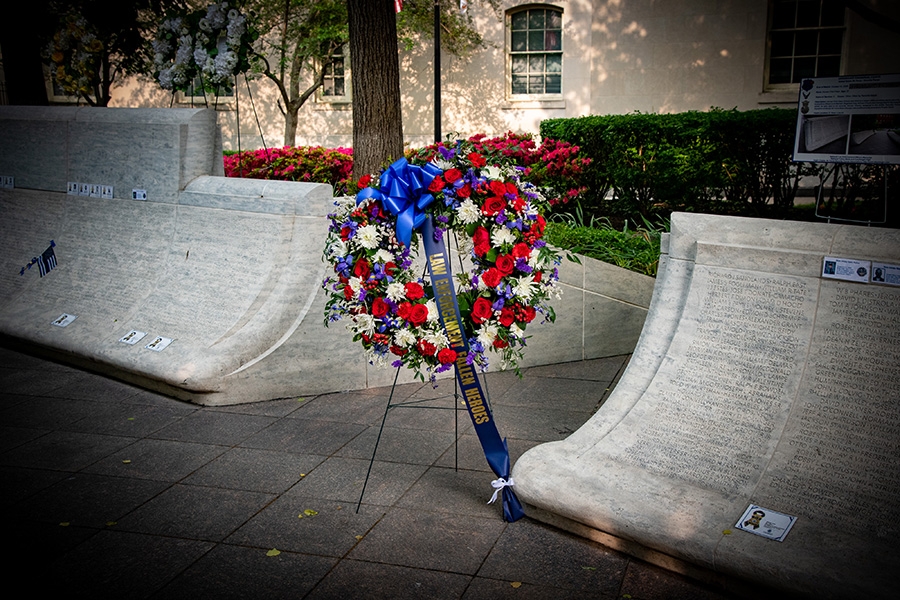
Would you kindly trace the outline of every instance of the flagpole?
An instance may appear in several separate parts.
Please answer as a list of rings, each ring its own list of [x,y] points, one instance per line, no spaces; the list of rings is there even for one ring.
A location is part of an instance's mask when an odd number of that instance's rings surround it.
[[[441,125],[441,65],[440,42],[440,0],[435,0],[434,3],[434,119],[435,143],[440,142],[442,138]]]

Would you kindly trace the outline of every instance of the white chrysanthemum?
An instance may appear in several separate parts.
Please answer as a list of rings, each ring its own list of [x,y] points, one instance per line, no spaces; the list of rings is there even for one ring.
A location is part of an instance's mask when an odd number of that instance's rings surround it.
[[[371,224],[358,228],[354,240],[365,249],[374,249],[378,247],[380,240],[380,233],[375,225]]]
[[[348,248],[346,243],[342,240],[338,238],[333,238],[332,243],[327,247],[326,251],[326,255],[330,257],[343,257],[347,256],[348,252]]]
[[[398,302],[405,298],[406,293],[404,284],[397,282],[389,283],[386,289],[386,297],[394,302]]]
[[[363,313],[352,316],[350,328],[356,333],[371,335],[375,333],[375,318],[371,315],[364,313]]]
[[[334,199],[334,203],[338,210],[348,213],[352,211],[356,206],[356,201],[354,197],[348,196],[342,196]]]
[[[439,320],[439,315],[437,307],[434,299],[429,299],[425,305],[428,310],[427,322],[435,322]]]
[[[519,327],[517,323],[513,323],[509,329],[509,335],[510,339],[520,339],[524,338],[525,331]]]
[[[383,249],[379,249],[372,258],[374,262],[378,263],[385,264],[394,260],[394,255],[390,252]]]
[[[476,332],[478,341],[486,347],[491,346],[496,339],[498,334],[498,328],[496,324],[488,323],[484,323]]]
[[[478,222],[481,217],[481,211],[473,201],[469,198],[466,198],[456,210],[458,219],[465,224],[470,224]]]
[[[510,229],[502,226],[499,226],[494,228],[491,234],[491,242],[494,247],[499,247],[505,244],[513,244],[516,240],[515,236]]]
[[[444,160],[441,156],[437,156],[430,162],[435,166],[444,171],[448,170],[455,167],[454,163],[450,161]]]
[[[516,284],[513,288],[513,293],[524,301],[526,301],[530,299],[535,290],[534,278],[530,274],[516,279]]]
[[[349,279],[348,283],[355,297],[358,294],[362,286],[362,280],[358,277],[353,277]]]
[[[495,166],[488,166],[481,169],[481,174],[486,177],[492,179],[501,179],[501,171],[499,167]]]
[[[443,331],[430,331],[423,336],[424,340],[432,344],[439,350],[449,347],[449,339]]]
[[[408,329],[398,329],[393,337],[394,344],[402,348],[410,347],[415,344],[417,340],[415,334]]]

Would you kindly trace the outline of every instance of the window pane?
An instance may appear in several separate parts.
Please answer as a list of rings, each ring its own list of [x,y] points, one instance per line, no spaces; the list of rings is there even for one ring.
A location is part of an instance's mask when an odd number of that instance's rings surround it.
[[[343,77],[344,73],[344,68],[343,61],[342,60],[338,61],[334,61],[332,64],[333,70],[333,74],[338,77]]]
[[[322,94],[325,96],[331,96],[335,95],[334,91],[334,87],[333,85],[334,81],[326,78],[323,82],[323,87]]]
[[[834,56],[832,57],[820,57],[818,60],[818,66],[816,75],[819,77],[835,77],[840,75],[840,56]]]
[[[551,54],[546,56],[546,69],[548,73],[561,73],[562,55],[560,54]]]
[[[545,35],[545,50],[561,50],[561,32],[559,31],[548,30]]]
[[[791,73],[792,59],[788,58],[772,59],[770,65],[769,82],[773,84],[791,83]]]
[[[528,31],[528,51],[537,51],[544,50],[544,31]]]
[[[842,26],[844,23],[844,7],[841,2],[834,0],[824,0],[822,8],[822,17],[821,22],[822,26]]]
[[[344,83],[344,79],[339,79],[334,81],[334,90],[336,96],[341,96],[345,95]]]
[[[801,31],[796,34],[795,56],[806,56],[815,55],[817,52],[818,31],[813,31]]]
[[[815,65],[816,61],[815,57],[810,57],[806,58],[797,58],[794,62],[794,71],[791,83],[799,83],[801,79],[815,76]]]
[[[529,73],[544,73],[544,55],[529,56],[528,65],[528,69]]]
[[[791,32],[774,32],[771,37],[771,57],[785,57],[792,56],[793,52],[793,40],[794,34]]]
[[[775,2],[773,9],[773,29],[794,28],[795,22],[796,2]]]
[[[819,48],[819,54],[833,54],[837,55],[841,54],[842,46],[842,30],[824,30],[820,33]]]
[[[511,68],[512,72],[517,74],[522,73],[527,73],[527,60],[526,56],[520,56],[513,56],[511,59]]]
[[[557,29],[557,30],[562,28],[562,13],[558,11],[547,10],[547,28],[550,29]]]
[[[544,29],[545,25],[545,11],[540,9],[528,11],[528,23],[529,29]]]
[[[512,78],[512,94],[528,94],[527,83],[527,77],[519,75],[514,75]]]
[[[513,31],[511,35],[511,48],[513,52],[523,52],[527,50],[527,33],[524,31]]]
[[[546,93],[561,93],[561,75],[547,75],[545,79],[546,79]]]
[[[511,29],[514,31],[523,30],[527,29],[527,11],[521,11],[513,14],[511,20]]]
[[[815,27],[819,26],[819,16],[820,0],[805,0],[798,3],[797,20],[797,27]]]
[[[533,76],[528,76],[528,87],[529,93],[536,94],[541,94],[545,92],[543,86],[544,80],[543,76]]]

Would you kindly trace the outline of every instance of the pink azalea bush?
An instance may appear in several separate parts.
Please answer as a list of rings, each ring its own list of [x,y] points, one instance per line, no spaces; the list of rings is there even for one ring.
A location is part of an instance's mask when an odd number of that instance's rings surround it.
[[[539,146],[530,133],[519,134],[508,131],[504,136],[489,138],[483,134],[478,134],[469,138],[475,150],[485,157],[488,164],[515,164],[523,167],[522,180],[542,188],[551,194],[548,198],[551,207],[566,203],[580,197],[587,189],[580,181],[584,169],[592,160],[581,155],[579,147],[566,142],[545,138]],[[407,152],[407,159],[413,162],[426,162],[433,159],[438,153],[439,147],[452,150],[443,142]]]
[[[325,183],[333,186],[335,195],[346,195],[353,167],[352,148],[338,148],[330,149],[319,146],[303,147],[294,147],[286,146],[281,148],[260,149],[233,154],[224,157],[225,176],[232,177]]]

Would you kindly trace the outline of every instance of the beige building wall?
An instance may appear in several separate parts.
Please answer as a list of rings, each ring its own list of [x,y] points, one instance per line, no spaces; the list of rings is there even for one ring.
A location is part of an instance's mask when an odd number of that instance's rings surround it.
[[[466,59],[442,52],[442,133],[499,135],[508,131],[537,133],[542,119],[600,114],[621,114],[635,111],[669,113],[718,107],[745,110],[774,106],[795,107],[797,94],[792,85],[780,90],[766,89],[766,52],[769,0],[562,0],[551,2],[521,2],[505,0],[499,15],[480,2],[469,2],[469,10],[487,45]],[[516,100],[508,92],[506,10],[516,7],[550,5],[563,11],[563,90],[559,98]],[[253,105],[242,77],[236,99],[220,100],[219,119],[226,149],[282,146],[284,122],[274,84],[261,77],[250,83]],[[423,39],[415,49],[399,51],[405,139],[415,148],[433,141],[433,47],[431,39]],[[847,11],[842,74],[885,73],[900,71],[897,58],[900,36]],[[352,103],[328,103],[317,97],[301,108],[297,145],[351,146],[352,142]],[[133,79],[114,91],[113,106],[192,106],[181,98],[173,98],[151,82]],[[895,0],[862,0],[882,14],[900,22],[900,3]],[[349,81],[352,99],[352,71]]]

